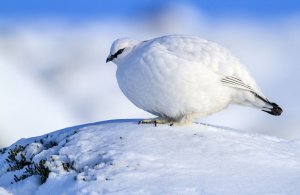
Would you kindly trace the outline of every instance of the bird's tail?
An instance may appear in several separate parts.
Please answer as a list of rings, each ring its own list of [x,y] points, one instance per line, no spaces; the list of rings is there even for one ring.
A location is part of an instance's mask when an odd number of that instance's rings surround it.
[[[282,111],[283,112],[282,108],[277,105],[276,103],[272,102],[271,102],[265,98],[264,98],[259,95],[255,93],[254,94],[255,96],[264,102],[265,102],[266,106],[264,107],[262,107],[262,111],[263,111],[272,115],[278,116],[281,115]]]
[[[277,105],[276,103],[271,103],[270,101],[270,105],[273,107],[270,109],[263,109],[262,111],[266,112],[272,115],[278,116],[281,115],[282,111],[283,112],[282,108]]]

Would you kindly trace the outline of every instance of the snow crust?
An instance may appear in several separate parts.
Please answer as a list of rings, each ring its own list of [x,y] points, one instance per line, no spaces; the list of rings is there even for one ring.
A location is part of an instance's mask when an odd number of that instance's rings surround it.
[[[136,194],[300,194],[300,142],[286,140],[258,134],[249,134],[231,129],[204,124],[195,124],[188,126],[176,126],[160,125],[156,127],[152,125],[137,125],[138,120],[113,120],[77,126],[68,128],[41,136],[20,140],[6,149],[0,156],[0,194]],[[14,182],[14,175],[21,175],[24,170],[8,171],[9,164],[6,160],[10,149],[14,149],[16,145],[26,146],[24,152],[25,156],[35,162],[45,159],[46,165],[51,171],[46,182],[42,185],[37,175],[32,176],[18,182]],[[64,166],[68,163],[68,167]]]

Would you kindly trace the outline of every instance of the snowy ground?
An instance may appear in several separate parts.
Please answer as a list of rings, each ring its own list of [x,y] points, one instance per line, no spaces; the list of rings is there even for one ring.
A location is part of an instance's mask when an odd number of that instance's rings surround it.
[[[300,142],[286,140],[258,134],[250,134],[230,129],[201,124],[194,124],[190,126],[174,126],[160,125],[156,127],[149,125],[137,125],[137,120],[114,120],[72,127],[38,137],[20,140],[8,148],[2,150],[0,154],[0,194],[126,194],[277,194],[300,194]],[[26,166],[14,170],[16,166],[15,162],[7,162],[9,151],[14,150],[18,144],[26,147],[16,153],[16,159],[20,161],[22,155],[28,163],[36,163],[46,159],[45,167],[49,167],[50,173],[45,183],[41,185],[41,179],[38,174],[16,182],[14,180],[14,174],[19,178],[26,172]]]

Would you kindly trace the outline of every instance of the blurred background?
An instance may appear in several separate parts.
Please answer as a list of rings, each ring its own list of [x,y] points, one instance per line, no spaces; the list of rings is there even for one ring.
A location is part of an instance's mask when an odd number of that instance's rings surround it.
[[[115,77],[116,66],[112,63],[105,63],[112,42],[119,37],[132,37],[142,40],[173,33],[196,35],[216,42],[230,49],[247,67],[269,99],[279,104],[284,109],[283,116],[275,117],[253,109],[234,106],[210,117],[199,119],[200,122],[229,127],[245,131],[262,133],[293,140],[300,138],[300,121],[298,116],[300,81],[300,1],[254,0],[250,1],[230,0],[185,0],[163,0],[124,1],[114,0],[29,0],[25,1],[11,0],[9,1],[0,1],[0,147],[8,146],[20,138],[36,136],[70,126],[110,119],[151,117],[151,115],[137,108],[126,99],[119,89]]]

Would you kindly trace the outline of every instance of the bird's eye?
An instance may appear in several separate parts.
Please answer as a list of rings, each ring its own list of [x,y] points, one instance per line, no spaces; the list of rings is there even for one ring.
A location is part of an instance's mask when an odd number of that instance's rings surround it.
[[[117,56],[121,54],[124,50],[125,48],[121,49],[119,49],[116,53],[109,56],[106,60],[106,62],[108,62],[114,60],[116,57],[117,59]]]
[[[121,48],[123,49],[119,49],[114,55],[116,57],[121,54],[124,50],[126,48]]]

